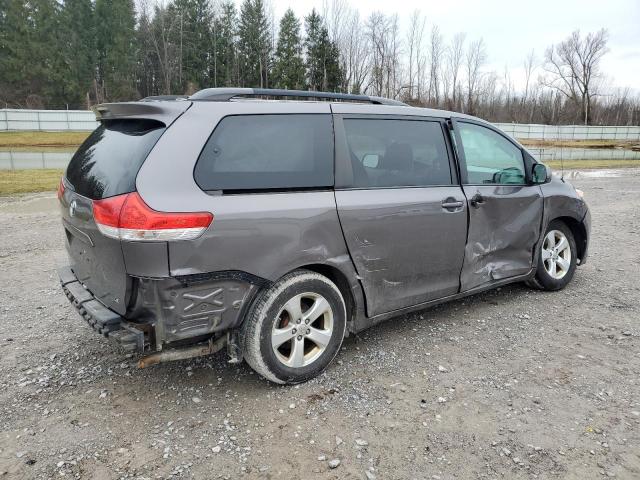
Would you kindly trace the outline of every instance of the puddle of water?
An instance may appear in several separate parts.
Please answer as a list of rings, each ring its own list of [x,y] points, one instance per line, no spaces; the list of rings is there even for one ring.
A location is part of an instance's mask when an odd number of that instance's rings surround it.
[[[0,151],[0,170],[37,169],[65,169],[74,152],[39,152],[17,151],[6,151]]]

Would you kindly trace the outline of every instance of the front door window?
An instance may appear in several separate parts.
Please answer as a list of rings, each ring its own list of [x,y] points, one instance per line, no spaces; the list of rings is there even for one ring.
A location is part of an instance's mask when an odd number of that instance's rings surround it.
[[[498,184],[521,185],[525,183],[525,172],[522,152],[519,148],[502,136],[488,128],[475,124],[459,122],[458,127],[465,156],[466,179],[465,184],[473,185]]]

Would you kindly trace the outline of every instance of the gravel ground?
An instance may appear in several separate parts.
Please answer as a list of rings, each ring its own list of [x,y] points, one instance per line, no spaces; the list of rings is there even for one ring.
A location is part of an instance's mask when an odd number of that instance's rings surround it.
[[[628,170],[621,178],[591,178],[579,175],[572,181],[585,191],[594,218],[590,259],[563,293],[543,293],[515,285],[389,321],[348,340],[333,365],[321,377],[297,387],[277,387],[259,378],[245,365],[228,365],[223,354],[137,370],[134,360],[91,331],[80,319],[59,289],[54,267],[64,263],[63,237],[53,193],[0,199],[0,478],[204,478],[352,478],[356,479],[549,478],[591,479],[605,477],[640,479],[640,328],[637,321],[640,303],[640,172]]]

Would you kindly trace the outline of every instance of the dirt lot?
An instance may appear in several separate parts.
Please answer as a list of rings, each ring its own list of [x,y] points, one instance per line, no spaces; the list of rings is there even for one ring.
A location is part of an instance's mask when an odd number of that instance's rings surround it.
[[[202,478],[505,479],[534,478],[591,479],[605,477],[640,479],[640,171],[627,170],[622,178],[590,178],[580,175],[572,181],[584,190],[593,212],[592,256],[567,289],[559,293],[542,293],[517,285],[390,321],[347,340],[337,360],[322,377],[296,388],[274,386],[257,377],[248,367],[227,365],[223,355],[136,370],[134,362],[91,331],[79,318],[59,289],[54,268],[66,260],[54,193],[0,200],[0,478]],[[336,468],[329,468],[332,460],[341,461]]]

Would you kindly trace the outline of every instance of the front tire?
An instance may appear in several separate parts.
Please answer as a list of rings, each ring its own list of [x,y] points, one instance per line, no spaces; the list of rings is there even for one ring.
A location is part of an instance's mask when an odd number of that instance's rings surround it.
[[[320,374],[329,364],[338,352],[342,343],[346,327],[346,309],[344,300],[340,291],[334,283],[322,275],[306,270],[297,270],[286,275],[259,294],[242,326],[240,338],[246,362],[260,375],[273,382],[281,384],[294,384],[306,381]]]
[[[575,240],[571,231],[566,224],[558,220],[554,220],[548,226],[541,245],[536,272],[535,276],[530,284],[543,290],[554,291],[562,289],[572,280],[577,264],[577,250]]]

